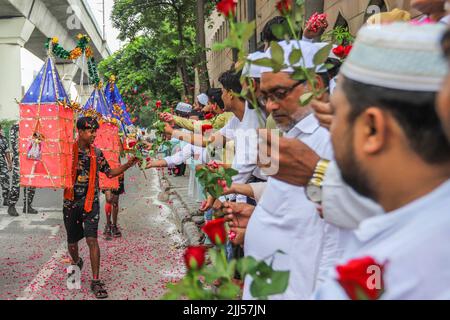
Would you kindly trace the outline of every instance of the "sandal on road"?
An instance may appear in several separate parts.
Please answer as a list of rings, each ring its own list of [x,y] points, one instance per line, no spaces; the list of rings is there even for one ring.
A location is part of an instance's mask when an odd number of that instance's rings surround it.
[[[112,234],[114,238],[118,238],[122,237],[122,233],[121,232],[117,226],[118,225],[113,225],[111,231]]]
[[[97,299],[104,299],[108,297],[108,294],[105,288],[105,284],[99,280],[92,280],[91,283],[91,289]]]

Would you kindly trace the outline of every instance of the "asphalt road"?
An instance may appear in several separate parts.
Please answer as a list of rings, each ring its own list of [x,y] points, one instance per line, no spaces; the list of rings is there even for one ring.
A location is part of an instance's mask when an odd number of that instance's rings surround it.
[[[129,300],[158,299],[164,294],[167,282],[178,280],[184,273],[182,238],[170,218],[171,214],[166,205],[158,202],[159,184],[156,172],[147,171],[148,180],[136,169],[126,174],[126,194],[121,197],[121,210],[119,214],[119,224],[123,234],[122,238],[111,241],[104,240],[102,234],[105,219],[103,207],[104,200],[102,195],[101,203],[102,213],[99,231],[99,240],[101,251],[101,266],[100,277],[105,283],[109,293],[109,299]],[[66,242],[66,234],[62,219],[62,191],[38,190],[33,206],[41,212],[37,215],[29,215],[21,214],[17,219],[7,215],[6,208],[0,208],[0,299],[67,300],[95,299],[88,288],[91,275],[88,250],[85,241],[80,242],[81,255],[85,262],[81,277],[82,283],[82,290],[68,290],[66,283],[66,269],[69,264]],[[22,204],[21,199],[17,206],[20,213]]]

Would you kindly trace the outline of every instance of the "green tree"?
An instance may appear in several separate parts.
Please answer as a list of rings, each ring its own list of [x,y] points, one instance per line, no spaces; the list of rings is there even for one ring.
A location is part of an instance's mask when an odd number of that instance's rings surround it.
[[[176,65],[177,57],[175,53],[169,51],[158,45],[157,40],[144,36],[140,36],[135,38],[126,46],[101,62],[98,67],[101,74],[102,74],[108,79],[112,74],[117,77],[117,85],[121,93],[131,115],[136,118],[139,123],[144,126],[150,126],[154,119],[154,114],[153,110],[157,100],[163,101],[163,105],[171,105],[181,100],[182,81],[178,75]],[[162,30],[171,29],[166,21],[161,27]]]
[[[112,18],[114,26],[120,30],[120,39],[133,41],[137,37],[144,35],[154,40],[158,47],[166,49],[168,53],[176,55],[176,63],[177,71],[182,81],[184,95],[192,96],[194,87],[194,70],[199,51],[200,49],[196,42],[196,25],[195,21],[197,6],[196,1],[192,0],[116,0],[113,9]]]

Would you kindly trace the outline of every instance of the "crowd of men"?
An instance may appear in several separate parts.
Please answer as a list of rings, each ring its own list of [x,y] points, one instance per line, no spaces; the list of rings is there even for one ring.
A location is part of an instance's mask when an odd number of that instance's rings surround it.
[[[450,108],[448,2],[441,0],[416,0],[411,4],[425,16],[412,22],[396,12],[383,14],[381,25],[364,26],[359,33],[349,56],[343,64],[331,54],[327,62],[333,65],[332,69],[316,68],[316,89],[306,81],[293,80],[294,69],[290,67],[279,71],[251,63],[262,58],[272,58],[269,45],[264,52],[252,53],[241,73],[236,65],[220,76],[223,108],[217,108],[217,98],[201,107],[216,111],[210,120],[195,121],[164,113],[160,118],[167,122],[166,135],[185,143],[185,150],[164,159],[149,163],[148,168],[176,165],[196,155],[206,164],[211,158],[208,148],[215,147],[215,160],[225,167],[232,167],[239,172],[233,179],[233,183],[219,199],[209,197],[201,206],[207,220],[211,218],[211,211],[225,209],[228,225],[236,235],[228,252],[228,258],[244,255],[272,262],[273,269],[290,271],[289,288],[282,294],[269,297],[273,299],[324,299],[349,298],[349,292],[339,279],[343,275],[338,271],[370,259],[383,273],[383,299],[450,299],[449,275],[450,253],[448,244],[450,221],[450,144],[449,140]],[[307,29],[302,40],[278,42],[284,51],[285,65],[290,65],[291,52],[300,48],[303,54],[301,64],[307,68],[314,67],[314,56],[325,44],[313,40],[318,34],[307,35]],[[263,33],[267,44],[276,39],[271,32],[273,24],[283,23],[283,17],[277,17],[268,23]],[[265,149],[272,163],[277,163],[277,171],[267,174],[270,165],[261,162],[261,149]],[[304,93],[321,92],[308,106],[300,107],[299,102]],[[250,289],[253,280],[249,277],[244,280],[243,299],[253,299]],[[255,89],[256,100],[238,95],[250,87]],[[214,133],[200,130],[206,124],[213,124]],[[226,150],[232,148],[234,156],[229,157]],[[275,128],[282,132],[282,137],[274,133]]]
[[[382,17],[391,23],[362,28],[345,63],[331,53],[327,61],[331,68],[316,68],[314,89],[307,80],[294,80],[292,66],[280,71],[251,62],[272,56],[269,44],[277,39],[272,32],[274,25],[284,23],[282,16],[271,20],[264,29],[265,51],[250,54],[242,72],[238,65],[223,73],[218,80],[223,87],[198,95],[194,107],[185,103],[178,104],[175,115],[165,113],[160,116],[166,123],[166,134],[176,146],[173,153],[163,159],[149,161],[147,168],[164,167],[174,168],[188,162],[191,166],[191,195],[203,202],[200,209],[205,212],[205,220],[211,220],[214,210],[224,210],[230,230],[236,235],[227,246],[227,258],[244,256],[270,261],[274,270],[288,270],[290,274],[287,291],[270,299],[340,299],[352,298],[343,273],[363,267],[379,266],[383,281],[374,285],[383,287],[382,299],[450,299],[450,293],[450,214],[450,40],[448,0],[415,0],[411,3],[427,17],[418,21],[395,23],[395,15]],[[79,255],[78,242],[85,237],[89,247],[92,275],[91,288],[96,298],[105,298],[109,295],[100,277],[100,251],[97,239],[100,212],[98,175],[101,171],[111,178],[121,175],[139,161],[134,157],[118,168],[111,169],[102,152],[93,146],[99,124],[93,118],[80,118],[77,123],[78,139],[74,146],[73,187],[65,190],[63,211],[69,250],[73,265],[83,268],[83,260]],[[4,204],[9,206],[11,216],[17,214],[14,207],[18,197],[17,126],[11,130],[12,159],[5,138],[0,136],[0,165]],[[238,173],[221,198],[202,198],[203,193],[195,178],[195,169],[213,159],[224,167],[233,167]],[[292,51],[302,49],[301,66],[315,68],[314,57],[325,44],[314,40],[323,30],[316,33],[306,30],[302,40],[278,42],[284,52],[285,65],[289,66]],[[250,288],[253,280],[249,277],[244,280],[243,299],[253,299]],[[35,214],[31,204],[34,190],[28,189],[24,209]],[[302,96],[315,92],[315,99],[305,107],[298,104]],[[115,211],[117,194],[108,194]],[[9,189],[9,173],[13,169],[13,189]],[[252,92],[257,97],[243,97],[240,92]],[[262,161],[262,149],[269,158],[270,164]],[[108,228],[104,233],[119,232]],[[113,218],[116,225],[117,213]]]

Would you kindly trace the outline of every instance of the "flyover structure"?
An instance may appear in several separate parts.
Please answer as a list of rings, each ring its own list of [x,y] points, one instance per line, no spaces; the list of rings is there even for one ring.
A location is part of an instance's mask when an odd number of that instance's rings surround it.
[[[107,57],[111,54],[101,30],[96,21],[93,13],[86,0],[0,0],[0,119],[18,119],[19,111],[16,100],[20,100],[22,95],[21,62],[21,48],[25,48],[44,61],[47,54],[44,44],[49,37],[58,37],[61,45],[69,50],[76,46],[76,34],[87,34],[91,39],[91,44],[96,60],[99,61]],[[90,90],[87,86],[88,82],[87,67],[82,65],[80,58],[75,65],[70,61],[56,60],[57,67],[66,89],[73,83],[78,84],[77,90],[82,102],[91,94]],[[81,84],[81,78],[85,80]]]

